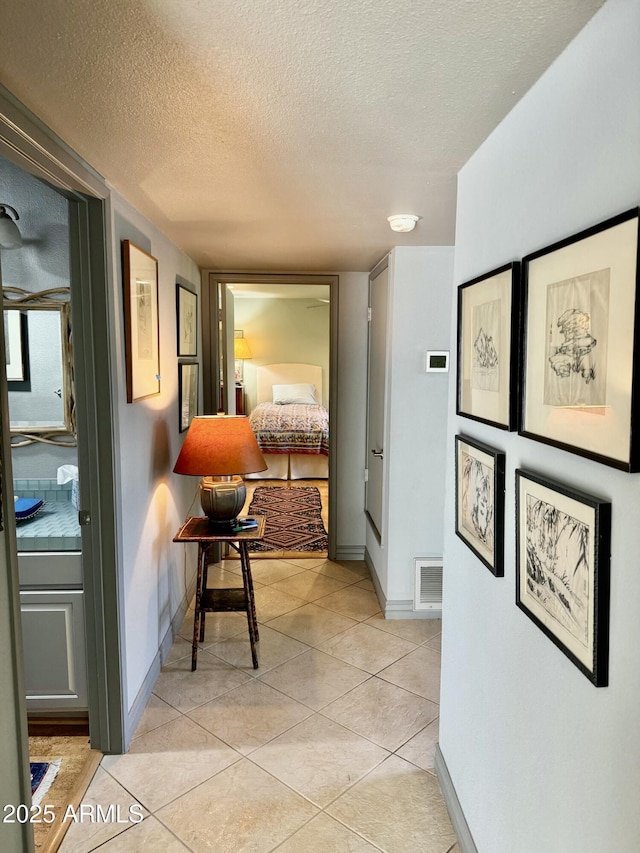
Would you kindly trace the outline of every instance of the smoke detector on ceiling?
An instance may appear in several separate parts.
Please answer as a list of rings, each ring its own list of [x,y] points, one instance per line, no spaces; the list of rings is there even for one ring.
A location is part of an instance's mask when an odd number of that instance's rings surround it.
[[[420,218],[419,216],[411,214],[396,214],[387,217],[387,221],[388,221],[392,230],[398,232],[409,232],[413,230],[417,222]]]

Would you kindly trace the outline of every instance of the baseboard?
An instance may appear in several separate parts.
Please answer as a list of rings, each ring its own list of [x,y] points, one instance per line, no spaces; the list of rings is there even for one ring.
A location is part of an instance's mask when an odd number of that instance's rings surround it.
[[[467,823],[439,744],[437,744],[435,751],[435,761],[434,765],[441,789],[450,818],[458,839],[458,843],[462,853],[478,853],[476,846]]]
[[[442,609],[432,610],[415,610],[413,600],[387,600],[386,606],[384,612],[386,619],[442,619]]]
[[[365,545],[364,552],[364,560],[370,572],[371,577],[380,606],[381,611],[385,614],[386,610],[387,601],[380,584],[375,567],[367,548]]]
[[[339,561],[361,561],[365,559],[365,547],[362,545],[339,545],[336,549],[336,555],[335,559]]]
[[[381,609],[385,619],[438,619],[442,618],[442,610],[418,611],[414,610],[414,604],[413,600],[393,600],[387,599],[383,592],[372,560],[368,551],[365,546],[364,553],[364,559],[369,569]]]
[[[134,701],[128,713],[125,717],[124,734],[124,752],[128,751],[132,739],[139,722],[145,710],[163,664],[167,657],[195,592],[195,576],[193,581],[174,616],[169,627],[164,636],[157,652]]]

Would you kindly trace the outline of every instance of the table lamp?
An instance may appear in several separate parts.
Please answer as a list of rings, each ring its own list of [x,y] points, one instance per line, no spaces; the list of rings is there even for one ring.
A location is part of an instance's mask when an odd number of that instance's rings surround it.
[[[242,382],[244,369],[244,361],[252,358],[251,351],[246,338],[242,337],[234,337],[235,378],[237,382]]]
[[[254,434],[246,416],[215,415],[211,416],[197,416],[193,418],[174,468],[174,473],[202,476],[200,484],[200,498],[202,509],[212,524],[227,528],[242,510],[246,497],[246,487],[241,477],[237,475],[262,471],[268,467],[259,448]]]

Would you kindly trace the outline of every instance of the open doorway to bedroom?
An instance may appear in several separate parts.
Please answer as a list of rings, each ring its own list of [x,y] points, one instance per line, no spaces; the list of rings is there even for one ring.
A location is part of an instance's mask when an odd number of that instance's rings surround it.
[[[264,541],[255,547],[254,557],[326,559],[335,553],[333,515],[335,511],[332,488],[335,435],[337,304],[338,276],[277,274],[232,274],[208,272],[205,280],[207,297],[203,298],[205,411],[247,415],[269,468],[264,472],[245,476],[247,495],[244,514],[266,514],[270,521]]]

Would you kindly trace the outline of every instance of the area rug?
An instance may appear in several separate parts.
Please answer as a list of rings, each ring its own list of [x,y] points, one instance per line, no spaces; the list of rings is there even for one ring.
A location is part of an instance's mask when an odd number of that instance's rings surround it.
[[[249,508],[248,515],[266,515],[266,528],[264,537],[261,541],[249,543],[249,549],[256,552],[277,551],[296,551],[309,552],[326,551],[328,546],[327,533],[323,524],[321,512],[322,506],[320,492],[315,486],[286,488],[280,487],[256,487]]]

